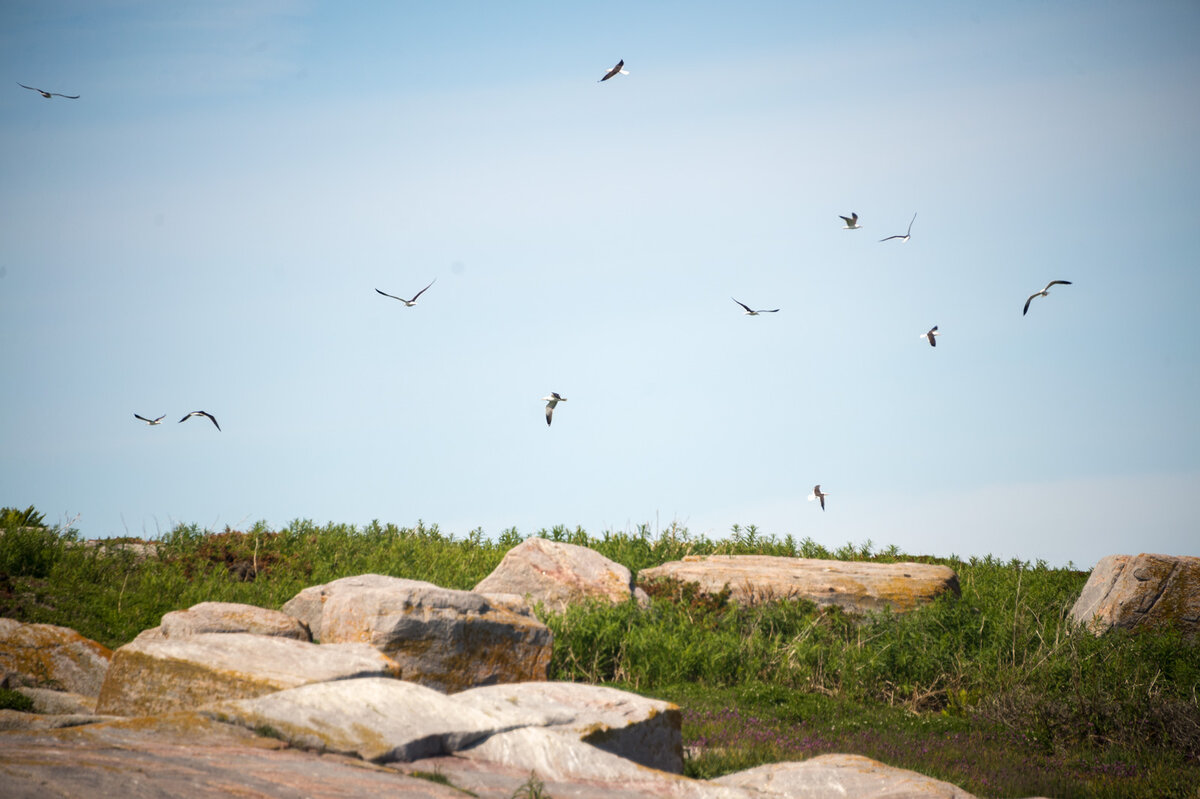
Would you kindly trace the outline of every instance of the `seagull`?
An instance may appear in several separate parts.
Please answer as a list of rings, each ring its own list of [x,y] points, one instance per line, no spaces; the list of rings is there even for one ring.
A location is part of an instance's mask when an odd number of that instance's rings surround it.
[[[734,298],[730,298],[736,303],[745,309],[745,315],[749,315],[753,316],[762,313],[772,313],[777,312],[781,309],[767,309],[753,310],[748,306]]]
[[[220,432],[220,428],[214,416],[204,411],[195,411],[190,413],[178,421],[181,423],[194,416],[202,416],[208,418],[217,428]]]
[[[861,229],[861,227],[858,223],[858,214],[853,211],[851,217],[841,216],[839,217],[847,223],[843,228],[852,230]]]
[[[1071,285],[1071,281],[1059,280],[1053,280],[1048,283],[1044,289],[1031,295],[1026,302],[1023,311],[1023,317],[1027,312],[1031,301],[1036,297],[1043,296],[1047,296],[1051,286],[1058,284],[1067,285]]]
[[[162,421],[165,417],[165,415],[160,416],[152,420],[135,413],[134,415],[137,419],[141,420],[147,424],[152,426],[161,424]]]
[[[817,499],[820,500],[821,509],[825,511],[825,497],[828,495],[827,492],[822,492],[819,483],[814,487],[813,492],[806,498],[810,501]]]
[[[404,303],[406,307],[411,307],[415,305],[418,298],[431,286],[436,282],[436,277],[432,282],[420,291],[410,300],[388,294],[376,288],[376,292],[386,297],[395,299]]]
[[[623,58],[597,82],[604,82],[617,75],[618,74],[627,75],[630,73],[623,68],[624,63]]]
[[[915,212],[909,225],[905,235],[895,235],[879,240],[882,242],[894,239],[900,239],[904,242],[907,242],[911,236],[911,228],[917,214]]]
[[[24,88],[35,91],[41,94],[44,98],[49,99],[54,96],[62,97],[68,99],[79,99],[79,96],[72,96],[53,92],[49,92],[45,90],[18,83],[18,85]]]
[[[546,421],[548,426],[551,424],[553,411],[558,403],[567,401],[567,398],[562,397],[556,392],[552,392],[548,397],[541,398],[547,402],[545,413]]]
[[[940,335],[937,324],[926,333],[919,336],[928,340],[931,347],[936,347],[936,341],[935,337]]]

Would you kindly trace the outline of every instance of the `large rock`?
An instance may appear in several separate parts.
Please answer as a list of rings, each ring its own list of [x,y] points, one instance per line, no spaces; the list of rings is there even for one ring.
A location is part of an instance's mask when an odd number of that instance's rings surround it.
[[[0,617],[0,668],[4,673],[4,682],[11,687],[19,685],[49,688],[95,697],[100,693],[112,655],[110,650],[68,628],[45,624],[27,624]]]
[[[182,638],[204,633],[229,633],[240,632],[310,641],[311,637],[307,628],[295,618],[283,612],[245,604],[224,602],[202,602],[184,610],[168,612],[162,617],[160,629],[163,638]]]
[[[1175,628],[1194,639],[1200,629],[1200,558],[1143,553],[1136,556],[1112,555],[1102,558],[1094,568],[1071,612],[1072,619],[1099,634],[1113,628]]]
[[[456,752],[494,734],[520,726],[520,722],[482,710],[415,683],[383,678],[365,678],[307,685],[251,699],[223,702],[206,707],[202,712],[219,720],[237,723],[251,729],[267,729],[296,746],[357,756],[373,762],[409,761]]]
[[[552,611],[563,612],[568,605],[594,600],[621,603],[635,596],[644,599],[634,586],[630,570],[587,547],[535,538],[527,539],[507,552],[498,566],[474,588],[475,592],[487,594],[513,594],[541,604]]]
[[[672,773],[683,773],[681,711],[671,703],[608,687],[566,682],[501,684],[473,689],[454,695],[457,701],[496,715],[519,714],[517,718],[529,725],[543,726],[552,731],[562,732],[591,745],[644,766]]]
[[[115,651],[97,705],[97,713],[128,716],[155,714],[194,708],[220,698],[247,698],[316,682],[372,676],[399,677],[399,665],[377,650],[362,643],[321,646],[292,639],[241,633],[207,633],[181,639],[137,639]]]
[[[306,624],[321,643],[352,642],[368,643],[401,664],[401,678],[443,691],[456,691],[480,685],[546,679],[553,634],[531,614],[493,604],[477,593],[447,589],[426,582],[369,574],[346,578],[305,589],[283,606],[283,610]]]
[[[857,799],[975,799],[972,795],[955,786],[912,771],[892,767],[860,755],[830,754],[815,757],[805,761],[768,764],[715,779],[716,784],[753,790],[769,796],[779,796],[791,799],[841,799],[848,796]]]
[[[909,611],[946,593],[960,594],[956,573],[950,567],[913,563],[892,564],[751,555],[737,556],[708,556],[691,556],[639,572],[638,581],[642,586],[655,579],[668,578],[697,584],[701,592],[715,594],[728,587],[731,598],[744,605],[773,601],[803,599],[822,605],[835,605],[848,612],[861,613],[890,609],[894,612]]]

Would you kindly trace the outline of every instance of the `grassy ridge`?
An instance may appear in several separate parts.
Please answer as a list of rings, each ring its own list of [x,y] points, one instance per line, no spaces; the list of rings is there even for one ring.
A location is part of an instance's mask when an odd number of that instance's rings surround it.
[[[706,777],[763,763],[835,751],[855,752],[944,779],[984,796],[1195,796],[1200,779],[1200,647],[1170,633],[1089,635],[1068,623],[1067,612],[1086,580],[1086,573],[1017,561],[911,558],[893,549],[873,553],[870,543],[830,551],[812,541],[761,535],[755,528],[734,528],[730,539],[712,540],[673,526],[661,532],[589,534],[558,527],[538,535],[587,546],[636,571],[691,554],[762,554],[885,561],[916,560],[948,564],[958,572],[962,598],[944,598],[906,615],[881,614],[862,620],[802,601],[741,608],[724,596],[701,596],[686,585],[667,582],[653,586],[651,606],[584,605],[544,617],[555,633],[551,678],[615,684],[675,701],[683,708],[689,774]],[[72,533],[10,522],[0,540],[0,616],[65,625],[114,648],[157,623],[163,613],[212,599],[277,608],[304,587],[365,571],[424,580],[452,588],[471,589],[523,538],[512,529],[489,541],[479,530],[460,538],[444,534],[434,525],[403,528],[375,523],[362,527],[296,521],[275,532],[260,524],[249,530],[212,533],[181,524],[157,541],[157,555],[146,558],[114,546],[84,547]]]

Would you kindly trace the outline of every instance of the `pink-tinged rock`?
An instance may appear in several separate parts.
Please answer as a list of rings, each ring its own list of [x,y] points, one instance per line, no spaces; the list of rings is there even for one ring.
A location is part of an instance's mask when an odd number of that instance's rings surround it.
[[[546,680],[553,633],[532,614],[493,604],[479,593],[446,589],[426,582],[369,574],[345,578],[303,590],[282,609],[305,623],[322,644],[349,642],[369,644],[400,664],[402,679],[450,693],[479,685]]]
[[[180,639],[138,639],[116,650],[97,703],[97,713],[127,716],[149,715],[191,709],[222,699],[248,698],[311,683],[360,677],[398,677],[399,665],[373,647],[359,643],[322,646],[286,638],[239,633],[206,633]]]
[[[1136,556],[1112,555],[1102,558],[1095,567],[1071,611],[1072,619],[1098,634],[1113,628],[1129,629],[1142,628],[1162,629],[1173,628],[1194,639],[1200,630],[1200,558],[1143,553]]]
[[[681,711],[674,704],[609,687],[566,682],[508,684],[476,688],[453,695],[456,701],[496,715],[508,715],[528,725],[544,726],[548,730],[565,734],[641,765],[672,773],[683,773]]]
[[[802,761],[768,764],[711,780],[716,784],[752,790],[768,799],[775,796],[791,799],[843,799],[848,796],[857,799],[974,799],[974,796],[951,784],[928,777],[917,772],[891,767],[862,755],[828,754]]]
[[[526,540],[507,552],[499,565],[474,588],[477,593],[513,594],[526,597],[530,603],[540,603],[550,610],[561,613],[568,605],[597,600],[618,603],[629,601],[630,597],[645,598],[634,586],[630,570],[587,547],[535,538]]]
[[[804,599],[822,605],[833,605],[854,613],[874,612],[888,608],[893,612],[906,612],[948,593],[958,597],[960,593],[956,572],[946,566],[911,563],[881,563],[748,555],[732,556],[715,555],[687,557],[639,572],[638,582],[643,585],[660,578],[670,578],[696,584],[701,592],[715,594],[728,587],[732,599],[746,606],[773,601]]]
[[[202,602],[184,610],[168,612],[161,619],[160,630],[163,638],[182,638],[204,633],[232,633],[239,632],[287,638],[308,642],[311,638],[309,632],[300,621],[283,612],[245,604],[224,602]]]
[[[27,624],[9,619],[0,618],[0,670],[8,674],[7,682],[16,685],[51,688],[94,697],[99,695],[113,653],[101,644],[86,638],[68,628],[45,624]]]

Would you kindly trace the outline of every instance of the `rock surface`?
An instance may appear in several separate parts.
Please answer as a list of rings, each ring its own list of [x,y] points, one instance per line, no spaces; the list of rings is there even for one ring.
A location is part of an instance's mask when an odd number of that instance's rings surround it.
[[[283,611],[305,623],[322,645],[338,642],[368,643],[400,664],[401,678],[443,691],[453,691],[488,684],[546,679],[552,644],[552,632],[530,613],[520,613],[509,607],[493,605],[478,593],[446,589],[426,582],[369,574],[345,578],[305,589],[283,606]]]
[[[828,799],[832,797],[853,797],[857,799],[975,799],[972,795],[953,785],[911,771],[887,766],[864,756],[841,754],[815,756],[807,761],[768,764],[712,780],[718,784],[752,790],[768,796],[782,796],[791,799]]]
[[[522,683],[475,688],[455,695],[455,700],[498,716],[513,715],[527,725],[545,727],[553,732],[568,733],[576,739],[641,765],[671,773],[683,773],[681,718],[680,709],[671,703],[603,686],[563,682],[542,683]]]
[[[97,702],[96,697],[69,692],[27,687],[19,687],[15,689],[33,702],[33,713],[55,715],[83,715],[94,714]]]
[[[45,624],[27,624],[0,617],[0,668],[4,673],[4,683],[10,687],[21,685],[50,688],[94,697],[99,695],[112,655],[110,650],[68,628]]]
[[[162,636],[166,638],[182,638],[204,633],[230,633],[241,632],[287,638],[308,642],[311,638],[308,629],[299,621],[286,613],[250,605],[225,602],[202,602],[187,609],[166,613],[162,618],[160,628]]]
[[[1102,558],[1094,568],[1071,612],[1072,619],[1099,634],[1113,628],[1130,629],[1143,627],[1177,629],[1190,638],[1195,638],[1200,629],[1200,558],[1143,553],[1136,556],[1112,555]]]
[[[629,600],[637,591],[629,569],[586,547],[534,537],[527,539],[507,552],[498,566],[474,588],[477,593],[513,594],[526,597],[530,602],[539,602],[553,612],[563,612],[567,606],[593,600],[621,603]],[[637,596],[644,601],[644,593]]]
[[[128,716],[158,714],[197,707],[218,698],[248,698],[310,683],[369,676],[398,677],[398,664],[366,644],[315,645],[286,638],[239,633],[205,633],[182,639],[138,639],[116,650],[97,703],[97,713]]]
[[[471,706],[432,689],[409,682],[384,678],[365,678],[308,685],[255,698],[212,704],[201,712],[218,720],[237,723],[250,729],[268,728],[281,738],[300,747],[356,756],[377,763],[409,761],[456,752],[496,733],[515,728],[519,723]]]
[[[661,578],[671,578],[697,584],[701,592],[713,594],[728,586],[732,600],[751,605],[770,601],[805,599],[822,606],[833,605],[854,613],[874,612],[889,608],[893,612],[909,611],[946,593],[960,595],[956,573],[946,566],[911,563],[892,564],[751,555],[692,556],[639,572],[638,584]]]

